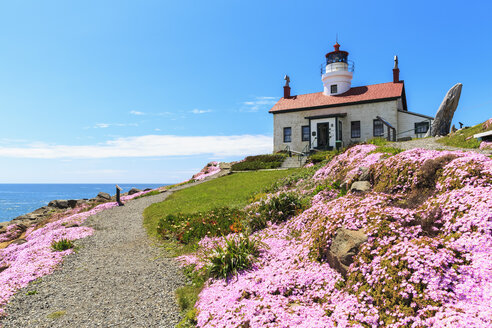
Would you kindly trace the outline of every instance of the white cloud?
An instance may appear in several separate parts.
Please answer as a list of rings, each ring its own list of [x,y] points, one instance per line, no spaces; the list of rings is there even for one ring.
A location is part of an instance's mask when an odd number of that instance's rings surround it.
[[[96,123],[94,126],[94,128],[107,128],[111,126],[123,127],[127,127],[131,126],[135,127],[139,125],[136,123]]]
[[[101,144],[80,146],[68,145],[50,145],[42,143],[37,143],[22,147],[6,147],[0,146],[0,157],[53,159],[58,158],[99,158],[144,157],[183,156],[211,154],[218,157],[251,155],[252,154],[268,153],[272,151],[272,137],[264,135],[205,136],[147,135],[135,137],[122,137],[107,141]]]
[[[205,110],[193,109],[191,112],[191,113],[196,114],[202,114],[212,112],[212,110]]]
[[[259,97],[255,97],[254,100],[242,102],[245,107],[246,111],[255,112],[259,111],[261,109],[268,109],[274,105],[277,101],[276,102],[277,97],[272,97],[263,96]]]
[[[135,115],[139,115],[137,116],[143,115],[147,115],[143,112],[133,110],[129,112],[131,113],[129,114]]]

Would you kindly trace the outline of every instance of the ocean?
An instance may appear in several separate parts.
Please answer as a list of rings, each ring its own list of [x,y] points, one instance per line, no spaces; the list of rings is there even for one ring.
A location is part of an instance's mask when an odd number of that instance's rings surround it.
[[[105,192],[111,195],[115,195],[115,184],[0,184],[0,222],[8,221],[20,215],[28,213],[48,204],[51,200],[58,199],[74,199],[93,198],[100,192]],[[168,184],[118,184],[123,189],[122,193],[129,191],[133,187],[143,190],[147,188],[155,188],[167,185]]]

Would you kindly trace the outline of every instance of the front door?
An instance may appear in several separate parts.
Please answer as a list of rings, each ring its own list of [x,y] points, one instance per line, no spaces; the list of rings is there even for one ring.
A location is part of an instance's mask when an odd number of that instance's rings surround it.
[[[329,147],[329,137],[330,139],[329,123],[318,123],[317,126],[317,131],[318,139],[317,141],[318,149],[328,149]]]

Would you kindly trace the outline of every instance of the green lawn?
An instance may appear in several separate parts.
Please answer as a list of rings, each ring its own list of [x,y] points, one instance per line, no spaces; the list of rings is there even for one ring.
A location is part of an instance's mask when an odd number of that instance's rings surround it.
[[[153,204],[144,211],[144,224],[150,236],[156,236],[156,230],[159,218],[169,214],[182,213],[194,213],[200,211],[207,211],[220,206],[236,207],[245,206],[252,197],[263,189],[272,185],[275,181],[292,174],[300,169],[291,169],[289,170],[261,171],[249,172],[241,172],[235,173],[175,192],[163,202]]]
[[[476,134],[487,131],[487,130],[483,129],[483,124],[478,124],[478,125],[458,131],[442,138],[436,141],[445,145],[450,146],[466,148],[479,148],[480,143],[477,139],[473,138],[473,135]],[[468,140],[465,140],[469,137],[472,137]],[[492,127],[488,129],[489,131]]]

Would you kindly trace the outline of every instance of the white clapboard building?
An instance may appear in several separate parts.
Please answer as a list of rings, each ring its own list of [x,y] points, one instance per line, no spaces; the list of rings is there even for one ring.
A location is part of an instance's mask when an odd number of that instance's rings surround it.
[[[398,58],[395,56],[392,82],[364,86],[352,87],[351,83],[353,75],[353,62],[348,60],[348,52],[340,50],[338,42],[334,46],[334,50],[326,55],[326,65],[322,78],[324,88],[323,92],[298,95],[291,95],[288,76],[285,77],[284,96],[270,110],[274,119],[274,151],[290,150],[297,152],[305,152],[315,149],[331,149],[338,146],[344,146],[358,142],[362,142],[374,137],[382,137],[392,140],[411,137],[423,137],[431,125],[433,117],[408,111],[407,107],[404,84],[399,78]]]

